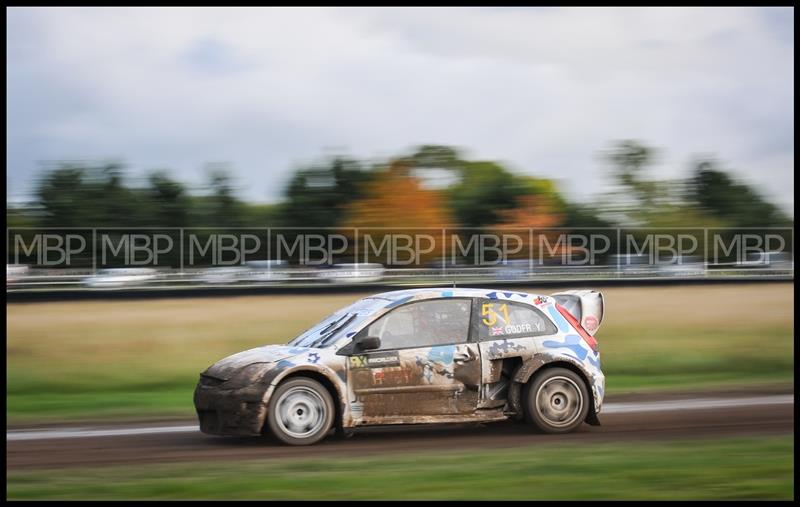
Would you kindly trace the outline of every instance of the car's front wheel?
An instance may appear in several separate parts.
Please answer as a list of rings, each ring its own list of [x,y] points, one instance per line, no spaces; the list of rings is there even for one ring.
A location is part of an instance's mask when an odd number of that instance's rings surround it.
[[[590,401],[587,388],[580,376],[570,370],[563,368],[546,368],[540,372],[527,384],[523,395],[526,419],[541,430],[547,433],[566,433],[577,429],[583,422],[587,415]]]
[[[292,378],[278,385],[270,400],[267,417],[268,426],[271,433],[282,442],[291,445],[311,445],[323,439],[329,432],[334,422],[335,412],[334,404],[330,393],[318,382],[309,378]]]

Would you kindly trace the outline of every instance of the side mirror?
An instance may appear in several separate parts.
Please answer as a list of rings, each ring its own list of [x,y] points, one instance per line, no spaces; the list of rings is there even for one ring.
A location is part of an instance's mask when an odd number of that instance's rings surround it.
[[[365,337],[358,341],[356,345],[358,349],[363,350],[372,350],[380,348],[381,342],[379,337],[371,336],[367,336],[369,337]]]

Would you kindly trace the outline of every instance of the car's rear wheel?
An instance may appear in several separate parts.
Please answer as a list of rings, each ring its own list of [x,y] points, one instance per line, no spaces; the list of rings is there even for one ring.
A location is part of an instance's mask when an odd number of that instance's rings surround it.
[[[318,382],[309,378],[292,378],[278,385],[270,400],[267,418],[269,430],[281,442],[292,445],[311,445],[323,439],[329,432],[334,422],[335,412],[333,400],[329,392]]]
[[[581,425],[587,416],[590,400],[587,387],[582,379],[573,371],[563,368],[546,368],[537,374],[526,386],[523,395],[526,419],[542,431],[548,433],[565,433],[573,431]]]

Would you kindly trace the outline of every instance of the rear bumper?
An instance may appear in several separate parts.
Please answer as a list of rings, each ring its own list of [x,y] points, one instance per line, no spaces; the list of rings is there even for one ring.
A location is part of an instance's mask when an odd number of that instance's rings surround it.
[[[215,435],[256,436],[262,434],[267,408],[263,400],[265,391],[251,387],[240,389],[221,389],[217,387],[198,384],[194,394],[194,402],[202,432]]]

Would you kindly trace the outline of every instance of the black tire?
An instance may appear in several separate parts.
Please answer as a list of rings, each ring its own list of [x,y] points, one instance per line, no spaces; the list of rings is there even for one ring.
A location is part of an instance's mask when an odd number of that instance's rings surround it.
[[[546,433],[566,433],[576,430],[585,420],[589,410],[589,405],[592,401],[586,385],[579,375],[569,369],[555,367],[545,369],[537,373],[526,385],[523,391],[522,401],[526,420],[540,430]]]
[[[310,378],[298,377],[287,380],[278,385],[271,397],[268,408],[267,423],[270,433],[282,443],[292,445],[311,445],[325,438],[331,429],[335,419],[335,408],[333,400],[327,389],[318,382]]]

